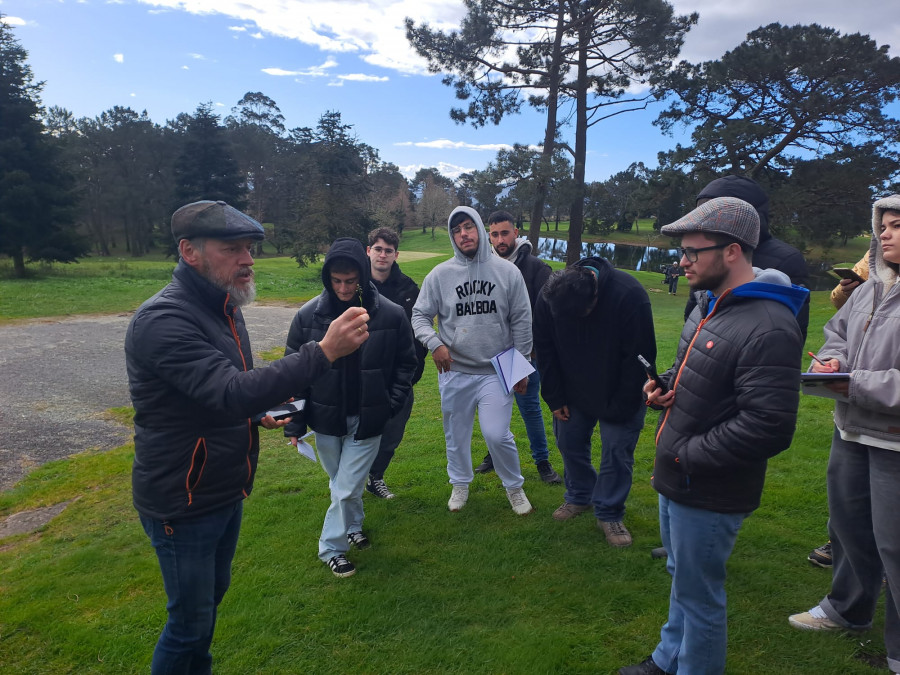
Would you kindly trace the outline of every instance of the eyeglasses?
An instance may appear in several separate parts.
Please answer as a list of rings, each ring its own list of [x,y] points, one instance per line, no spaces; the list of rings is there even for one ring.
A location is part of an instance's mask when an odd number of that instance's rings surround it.
[[[372,246],[370,249],[379,255],[383,254],[388,256],[393,255],[396,251],[392,248],[385,248],[378,246]]]
[[[730,243],[722,244],[698,248],[687,247],[678,249],[683,257],[684,257],[691,263],[697,262],[699,253],[711,250],[722,249],[730,245]]]
[[[463,224],[452,227],[450,231],[453,236],[458,235],[462,230],[468,233],[473,231],[478,228],[474,223],[468,222]]]

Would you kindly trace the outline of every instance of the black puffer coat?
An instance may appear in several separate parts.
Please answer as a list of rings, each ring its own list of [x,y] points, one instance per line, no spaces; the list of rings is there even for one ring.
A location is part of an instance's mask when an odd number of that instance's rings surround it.
[[[751,297],[737,297],[729,290],[719,299],[713,312],[706,317],[708,296],[699,294],[701,304],[689,317],[682,333],[676,363],[662,378],[675,393],[674,404],[661,415],[657,435],[656,458],[652,483],[656,491],[678,503],[718,512],[753,512],[759,505],[768,459],[789,447],[794,432],[799,395],[801,333],[790,308],[776,300]]]
[[[258,428],[251,418],[291,397],[299,383],[310,383],[329,369],[329,362],[317,344],[298,345],[298,354],[275,362],[264,368],[254,371],[249,339],[241,312],[229,300],[228,294],[213,286],[182,260],[176,267],[171,283],[139,308],[128,327],[125,342],[126,362],[131,396],[135,410],[135,456],[132,475],[134,505],[140,513],[161,520],[195,516],[242,499],[251,493],[259,449]]]
[[[347,433],[347,397],[358,396],[359,425],[354,438],[365,439],[381,434],[388,419],[400,410],[410,392],[412,379],[418,365],[411,326],[402,308],[380,295],[370,280],[370,265],[363,246],[355,239],[341,238],[334,242],[325,259],[322,274],[325,290],[316,298],[302,306],[292,322],[287,339],[286,354],[290,354],[311,340],[319,341],[330,324],[343,310],[343,306],[331,289],[329,267],[336,258],[349,258],[360,271],[361,302],[370,316],[368,324],[369,338],[354,355],[336,360],[325,374],[309,386],[294,392],[296,398],[306,399],[305,410],[285,426],[285,436],[300,436],[309,428],[319,433],[340,437]],[[358,378],[348,378],[347,369],[355,365],[359,369]],[[357,381],[359,387],[351,391],[347,380]]]

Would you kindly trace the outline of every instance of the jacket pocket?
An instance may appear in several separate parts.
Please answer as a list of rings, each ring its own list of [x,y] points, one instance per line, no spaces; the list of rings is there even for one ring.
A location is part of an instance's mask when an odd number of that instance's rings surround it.
[[[208,459],[208,454],[206,440],[204,437],[200,437],[197,441],[191,456],[191,463],[185,481],[185,487],[188,497],[188,505],[192,504],[194,491],[200,482]]]

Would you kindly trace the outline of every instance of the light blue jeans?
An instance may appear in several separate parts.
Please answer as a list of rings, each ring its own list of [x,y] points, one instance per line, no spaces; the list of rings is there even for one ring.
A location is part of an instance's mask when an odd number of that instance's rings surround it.
[[[682,505],[659,495],[660,532],[667,555],[667,569],[672,578],[668,619],[661,630],[661,639],[652,655],[653,661],[666,672],[681,675],[720,675],[725,669],[727,643],[727,620],[725,583],[726,563],[732,552],[739,530],[748,513],[720,513]]]
[[[535,464],[548,459],[549,455],[545,425],[541,406],[540,391],[540,377],[536,360],[532,359],[531,363],[535,367],[535,371],[529,375],[526,394],[515,393],[515,400],[524,424],[529,442],[532,458]]]
[[[606,522],[623,521],[625,512],[625,503],[632,485],[634,451],[644,424],[646,405],[639,405],[631,419],[618,424],[598,420],[569,404],[569,421],[552,420],[557,444],[564,463],[565,501],[572,504],[583,505],[593,504],[596,518]],[[599,471],[595,470],[592,461],[592,439],[594,427],[600,425],[601,453]]]
[[[380,444],[381,435],[361,440],[355,440],[354,435],[358,427],[359,416],[347,417],[347,434],[340,437],[316,433],[316,447],[321,464],[330,479],[329,483],[331,502],[326,514],[319,542],[319,558],[324,562],[338,554],[345,554],[349,549],[347,533],[361,531],[364,515],[362,495],[367,476]]]

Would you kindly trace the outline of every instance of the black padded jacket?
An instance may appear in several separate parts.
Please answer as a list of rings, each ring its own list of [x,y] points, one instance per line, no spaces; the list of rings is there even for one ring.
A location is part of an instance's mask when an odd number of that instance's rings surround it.
[[[126,362],[131,396],[135,411],[135,455],[132,472],[133,502],[139,513],[162,520],[196,516],[245,498],[252,490],[259,449],[257,420],[265,410],[290,398],[299,383],[312,381],[328,370],[329,362],[316,343],[303,345],[296,354],[254,371],[249,339],[241,311],[230,302],[230,297],[181,260],[174,271],[172,282],[138,309],[128,327],[125,342]]]
[[[355,354],[336,360],[323,376],[294,392],[296,398],[306,400],[305,409],[284,427],[286,436],[301,436],[308,428],[325,435],[342,436],[347,434],[347,397],[357,396],[357,408],[360,419],[355,438],[364,439],[381,434],[388,419],[401,409],[411,390],[411,382],[418,364],[411,325],[401,307],[381,296],[370,280],[370,264],[361,245],[355,240],[342,238],[335,241],[326,255],[322,276],[326,287],[320,295],[302,306],[292,322],[287,339],[286,354],[291,354],[311,340],[321,340],[331,322],[344,310],[327,281],[329,266],[335,258],[344,257],[353,260],[361,272],[360,285],[363,289],[361,302],[369,314],[368,329],[369,337]],[[358,377],[351,378],[359,386],[353,392],[347,385],[349,379],[346,371],[350,367],[358,367]]]
[[[789,447],[794,433],[799,396],[800,354],[800,331],[791,309],[776,300],[753,297],[738,297],[730,289],[719,298],[713,311],[707,316],[708,296],[699,294],[700,305],[691,313],[682,332],[675,365],[662,378],[675,393],[674,404],[661,414],[656,437],[657,450],[652,485],[658,492],[678,503],[722,513],[754,511],[759,505],[768,459]]]

